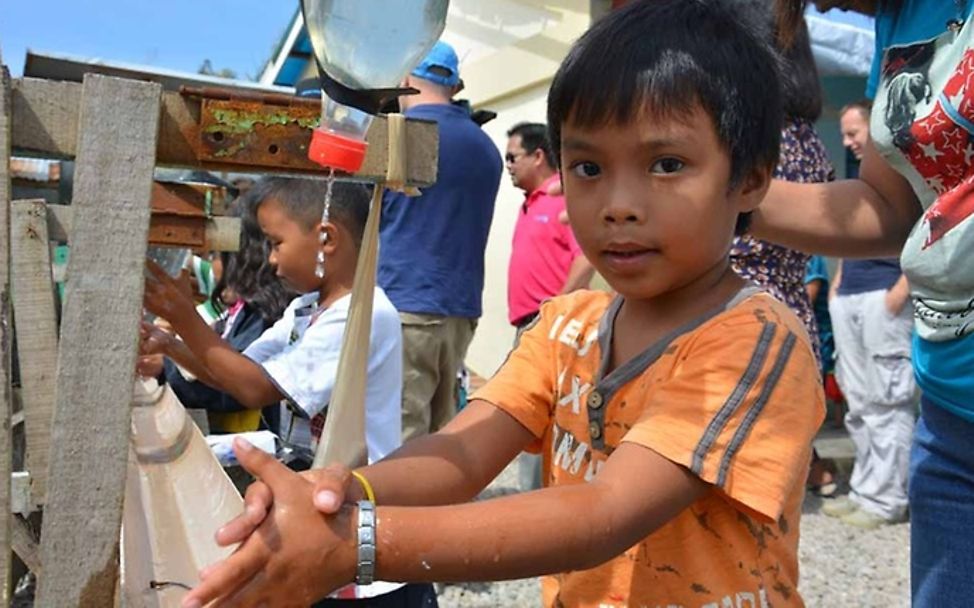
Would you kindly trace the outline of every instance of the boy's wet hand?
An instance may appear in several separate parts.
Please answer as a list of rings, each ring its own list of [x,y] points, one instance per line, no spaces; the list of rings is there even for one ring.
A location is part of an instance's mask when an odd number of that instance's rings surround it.
[[[273,495],[269,487],[261,481],[255,481],[246,490],[244,502],[246,511],[219,529],[215,537],[217,544],[221,546],[228,546],[243,542],[258,528],[265,518],[273,503]],[[334,464],[322,469],[303,472],[299,475],[314,484],[313,501],[315,508],[325,514],[336,514],[347,497],[351,475],[348,468],[340,464]]]
[[[255,481],[246,490],[244,502],[245,509],[243,513],[229,522],[218,530],[215,537],[217,544],[221,546],[228,546],[246,541],[263,522],[273,503],[273,495],[269,487],[261,481]]]
[[[325,517],[314,509],[312,502],[313,483],[291,471],[272,457],[240,439],[236,439],[234,447],[237,457],[242,466],[261,481],[274,502],[260,525],[229,558],[206,568],[201,572],[202,582],[183,599],[183,608],[211,606],[309,605],[354,578],[356,558],[354,510],[349,507],[330,517]],[[258,490],[252,498],[266,498],[265,490]]]
[[[342,464],[336,463],[319,470],[308,471],[303,474],[314,484],[314,506],[321,512],[325,514],[333,514],[337,512],[348,497],[349,491],[349,485],[352,478],[350,470]]]

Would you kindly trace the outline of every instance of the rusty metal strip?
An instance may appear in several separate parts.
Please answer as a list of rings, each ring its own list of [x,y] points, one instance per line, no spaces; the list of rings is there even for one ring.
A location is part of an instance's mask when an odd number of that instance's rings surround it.
[[[226,100],[206,98],[201,101],[198,152],[199,160],[281,168],[312,170],[321,168],[306,157],[312,130],[318,123],[320,111],[318,105],[294,105],[290,106],[269,104],[258,101]]]
[[[231,100],[255,102],[268,105],[306,107],[320,110],[321,103],[318,99],[275,93],[264,93],[253,91],[216,87],[197,87],[183,86],[179,88],[181,95],[192,98],[218,100]]]

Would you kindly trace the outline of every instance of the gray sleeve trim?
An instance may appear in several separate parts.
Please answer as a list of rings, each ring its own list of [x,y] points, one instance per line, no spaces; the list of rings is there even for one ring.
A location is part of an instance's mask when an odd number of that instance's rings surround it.
[[[752,284],[747,284],[725,303],[673,330],[648,347],[644,351],[606,375],[611,357],[611,350],[614,322],[624,302],[622,296],[615,296],[600,322],[598,337],[602,355],[597,375],[593,381],[595,385],[590,394],[599,393],[600,407],[587,406],[590,427],[596,425],[599,431],[598,437],[591,436],[592,449],[605,450],[605,421],[607,406],[620,388],[643,373],[659,358],[674,341],[683,335],[691,332],[712,319],[763,290]]]
[[[694,451],[691,464],[691,471],[698,476],[702,473],[703,463],[707,453],[712,447],[716,439],[727,424],[730,418],[741,404],[753,385],[768,356],[771,342],[776,331],[776,326],[771,323],[765,322],[756,346],[746,369],[735,388],[709,424]]]
[[[797,341],[796,335],[790,332],[786,337],[772,369],[757,399],[748,411],[742,423],[735,433],[725,452],[720,464],[716,485],[720,488],[724,486],[731,462],[752,429],[758,417],[765,407],[777,385]]]
[[[611,357],[611,341],[614,323],[623,303],[623,298],[617,294],[611,302],[599,323],[598,335],[598,339],[600,347],[601,359],[598,371],[593,383],[598,385],[605,376]]]

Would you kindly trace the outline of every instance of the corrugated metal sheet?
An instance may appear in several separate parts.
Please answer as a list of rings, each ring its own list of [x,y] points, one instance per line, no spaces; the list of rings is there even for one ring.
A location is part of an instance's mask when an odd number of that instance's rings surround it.
[[[252,81],[236,80],[147,66],[108,61],[97,58],[87,58],[28,50],[23,76],[29,77],[78,82],[82,82],[85,73],[91,73],[160,83],[165,90],[178,91],[181,86],[204,87],[239,87],[252,89],[259,92],[292,94],[294,89],[260,84]]]

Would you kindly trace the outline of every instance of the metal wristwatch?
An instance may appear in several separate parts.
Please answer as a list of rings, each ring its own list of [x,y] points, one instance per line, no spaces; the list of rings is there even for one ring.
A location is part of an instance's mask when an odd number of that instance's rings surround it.
[[[375,506],[373,502],[366,500],[362,500],[357,503],[358,509],[357,542],[357,565],[355,582],[359,585],[369,585],[374,581],[376,558],[376,527]]]

